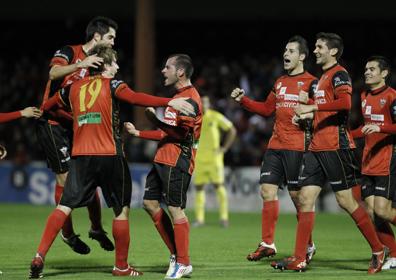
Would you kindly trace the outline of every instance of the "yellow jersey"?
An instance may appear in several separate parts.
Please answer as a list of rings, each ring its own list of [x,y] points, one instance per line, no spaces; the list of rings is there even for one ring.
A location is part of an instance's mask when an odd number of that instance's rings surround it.
[[[221,132],[230,130],[233,125],[225,116],[218,112],[211,109],[205,111],[203,117],[201,135],[197,152],[196,159],[196,163],[215,163],[223,159],[223,154],[217,153],[221,143]]]

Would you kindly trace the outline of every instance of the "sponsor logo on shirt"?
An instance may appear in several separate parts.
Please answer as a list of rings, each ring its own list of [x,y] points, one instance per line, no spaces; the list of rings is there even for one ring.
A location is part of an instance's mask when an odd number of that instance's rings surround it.
[[[382,114],[371,114],[370,119],[373,121],[379,121],[383,122],[384,120],[384,115]]]
[[[350,82],[347,80],[341,80],[340,77],[335,77],[334,80],[334,86],[336,87],[344,85],[350,85]]]
[[[89,124],[98,124],[102,123],[101,117],[101,113],[99,112],[93,112],[89,113],[78,116],[78,126],[81,127],[82,125]]]

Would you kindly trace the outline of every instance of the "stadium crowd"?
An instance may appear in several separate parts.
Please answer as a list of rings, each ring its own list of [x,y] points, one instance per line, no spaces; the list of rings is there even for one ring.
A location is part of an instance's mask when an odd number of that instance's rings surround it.
[[[228,96],[234,87],[239,86],[245,89],[249,97],[256,100],[261,100],[265,99],[276,77],[282,73],[282,57],[247,54],[241,58],[217,57],[195,57],[196,67],[193,81],[201,93],[210,97],[215,109],[225,114],[236,126],[239,135],[226,157],[225,162],[229,165],[259,165],[272,132],[273,118],[263,118],[245,111]],[[0,57],[0,102],[0,112],[7,112],[30,106],[39,106],[48,74],[48,54],[40,53],[13,58]],[[17,122],[6,123],[0,126],[1,144],[6,145],[8,150],[8,159],[21,163],[32,160],[45,160],[38,147],[33,120],[24,119]],[[155,151],[156,143],[135,138],[128,138],[126,149],[128,160],[134,162],[149,162]],[[353,61],[346,61],[346,65],[353,79],[354,92],[353,99],[353,109],[350,120],[352,126],[356,126],[358,121],[360,91],[363,87],[362,70],[357,68]],[[119,76],[129,84],[133,85],[131,72],[121,70]],[[158,74],[156,78],[156,92],[163,95],[164,89],[161,84],[161,76]],[[133,114],[128,110],[123,110],[123,120],[133,120]],[[121,60],[121,64],[124,64],[123,69],[132,69],[131,60],[125,61]],[[311,65],[307,68],[313,73],[320,75],[318,69]],[[396,82],[396,76],[391,80]],[[155,73],[160,73],[157,68]]]

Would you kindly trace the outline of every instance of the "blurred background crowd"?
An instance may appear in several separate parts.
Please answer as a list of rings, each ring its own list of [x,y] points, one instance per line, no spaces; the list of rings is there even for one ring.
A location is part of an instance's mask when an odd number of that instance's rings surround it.
[[[214,108],[227,116],[234,124],[238,132],[237,140],[227,154],[225,160],[226,164],[231,166],[248,165],[259,165],[272,132],[273,118],[263,118],[243,110],[229,96],[233,88],[238,87],[245,89],[247,95],[256,100],[264,100],[271,89],[276,78],[283,74],[282,52],[288,38],[296,34],[303,35],[308,41],[312,52],[316,33],[321,31],[338,33],[344,38],[345,48],[342,64],[347,68],[353,80],[354,94],[350,122],[352,127],[356,127],[359,121],[360,99],[360,91],[364,88],[363,78],[365,59],[374,54],[387,56],[396,66],[396,57],[391,44],[395,22],[387,20],[381,21],[375,20],[362,22],[357,18],[349,20],[345,17],[336,21],[328,15],[323,18],[314,17],[307,19],[280,21],[273,17],[267,19],[258,17],[250,18],[229,18],[218,20],[212,18],[196,20],[183,18],[175,19],[158,19],[155,23],[155,85],[153,94],[167,96],[167,89],[162,86],[163,79],[160,71],[164,60],[171,53],[187,53],[192,57],[195,68],[193,80],[201,95],[208,95],[211,99]],[[64,45],[84,43],[84,30],[87,23],[95,14],[91,16],[72,17],[58,20],[52,18],[29,21],[21,19],[3,19],[1,33],[2,43],[0,47],[0,112],[7,112],[21,109],[27,106],[40,106],[45,85],[48,78],[48,64],[55,51]],[[44,160],[36,139],[34,121],[24,119],[0,125],[0,143],[8,148],[8,160],[22,163],[34,160]],[[123,79],[134,89],[135,62],[134,55],[134,20],[101,13],[114,19],[119,23],[115,49],[119,52],[120,68],[118,78]],[[157,146],[155,142],[126,138],[126,155],[130,162],[149,162]],[[136,121],[133,106],[123,105],[122,121]],[[321,73],[315,65],[313,55],[308,58],[306,70],[319,77]]]

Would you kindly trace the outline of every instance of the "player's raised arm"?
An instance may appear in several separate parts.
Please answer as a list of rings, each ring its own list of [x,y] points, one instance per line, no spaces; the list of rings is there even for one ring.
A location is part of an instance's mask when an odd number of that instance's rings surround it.
[[[237,102],[244,108],[253,113],[259,114],[260,115],[266,117],[270,116],[275,110],[276,108],[276,98],[272,91],[271,92],[266,100],[267,101],[261,102],[255,101],[251,99],[246,96],[244,90],[239,88],[235,88],[232,92],[231,94],[231,98],[232,98]]]

